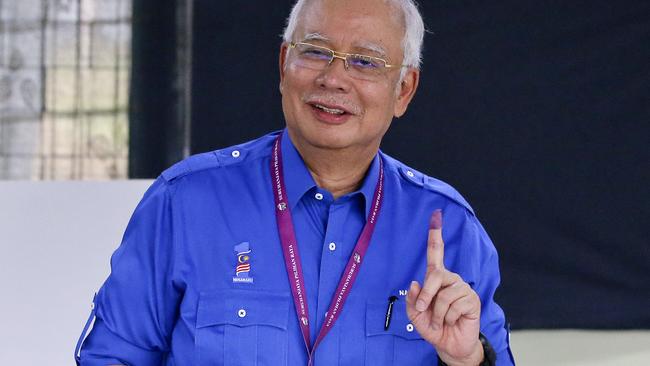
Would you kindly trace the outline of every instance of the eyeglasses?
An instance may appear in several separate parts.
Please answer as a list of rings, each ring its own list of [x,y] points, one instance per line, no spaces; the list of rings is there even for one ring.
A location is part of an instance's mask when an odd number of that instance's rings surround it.
[[[330,65],[335,58],[343,60],[345,69],[349,72],[352,77],[362,80],[375,81],[381,78],[389,71],[403,67],[407,67],[407,65],[394,65],[388,64],[386,60],[378,57],[334,51],[328,48],[303,42],[292,42],[288,45],[297,52],[294,62],[299,66],[319,71],[324,69]]]

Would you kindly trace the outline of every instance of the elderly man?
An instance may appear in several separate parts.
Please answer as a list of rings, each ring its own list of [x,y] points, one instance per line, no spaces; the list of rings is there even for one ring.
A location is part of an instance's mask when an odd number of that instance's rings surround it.
[[[130,221],[122,243],[112,258],[112,272],[95,299],[95,326],[83,343],[78,360],[82,365],[431,365],[438,363],[454,365],[512,364],[503,312],[492,298],[499,281],[497,252],[466,201],[452,187],[409,168],[379,151],[380,143],[393,118],[403,115],[418,86],[420,50],[425,27],[417,9],[411,0],[299,0],[291,12],[279,54],[280,88],[287,129],[244,144],[191,157],[163,172],[146,193]]]

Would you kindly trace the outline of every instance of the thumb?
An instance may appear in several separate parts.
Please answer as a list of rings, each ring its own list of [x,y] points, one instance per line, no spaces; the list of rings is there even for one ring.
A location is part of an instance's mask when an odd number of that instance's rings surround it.
[[[420,284],[416,281],[412,281],[406,296],[407,308],[407,314],[411,319],[420,312],[415,309],[415,304],[421,290]]]

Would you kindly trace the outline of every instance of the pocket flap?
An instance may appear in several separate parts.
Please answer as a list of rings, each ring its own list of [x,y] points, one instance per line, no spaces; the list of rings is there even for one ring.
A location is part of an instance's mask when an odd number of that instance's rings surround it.
[[[390,326],[386,331],[384,328],[388,305],[388,301],[378,302],[368,302],[366,312],[366,336],[370,336],[391,335],[400,337],[409,340],[421,340],[423,339],[411,323],[407,315],[405,298],[402,297],[394,302],[392,312]]]
[[[262,325],[271,326],[286,330],[290,303],[288,294],[249,290],[238,290],[231,289],[218,291],[202,292],[200,295],[197,312],[197,328],[227,324],[239,326]]]

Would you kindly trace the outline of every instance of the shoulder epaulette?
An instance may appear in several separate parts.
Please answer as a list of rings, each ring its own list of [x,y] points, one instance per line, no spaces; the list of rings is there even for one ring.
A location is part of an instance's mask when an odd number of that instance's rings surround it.
[[[400,163],[398,169],[401,175],[408,181],[416,185],[440,194],[454,201],[464,207],[475,216],[474,210],[459,192],[450,185],[442,181],[412,169]]]
[[[168,182],[191,173],[217,167],[222,167],[238,163],[244,161],[247,155],[253,151],[258,144],[268,143],[269,138],[266,135],[265,137],[245,143],[214,151],[193,155],[173,165],[162,173],[163,178]]]
[[[214,167],[221,166],[217,155],[217,151],[211,151],[213,152],[202,153],[191,156],[178,162],[162,172],[162,176],[169,182],[177,178],[182,177],[190,173],[203,170]]]

